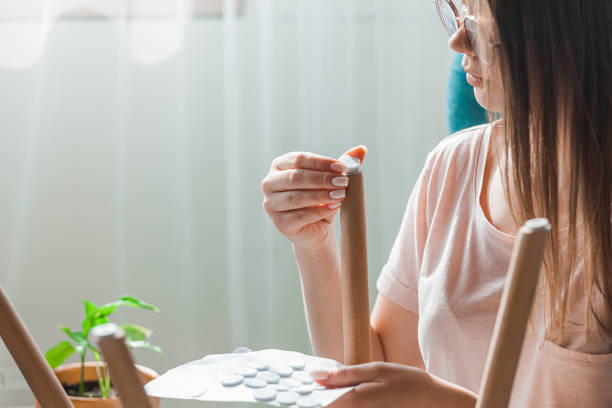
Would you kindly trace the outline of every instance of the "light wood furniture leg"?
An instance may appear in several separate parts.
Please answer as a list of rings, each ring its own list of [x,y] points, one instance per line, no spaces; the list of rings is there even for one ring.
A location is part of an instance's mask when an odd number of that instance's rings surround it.
[[[39,349],[26,326],[0,285],[0,335],[29,386],[36,399],[43,408],[72,408],[73,406],[63,388]]]
[[[550,225],[546,219],[534,219],[526,222],[519,230],[512,256],[488,354],[479,393],[477,408],[506,408],[509,402],[516,370],[518,363],[538,281],[545,245],[550,229]]]
[[[125,342],[125,332],[114,323],[108,323],[97,326],[92,329],[93,340],[102,352],[105,360],[109,367],[112,380],[114,385],[117,389],[122,405],[127,408],[137,407],[140,408],[154,408],[147,395],[131,354]]]
[[[349,182],[346,192],[346,196],[342,204],[340,220],[341,224],[341,272],[343,319],[344,356],[344,364],[351,365],[364,363],[372,361],[370,331],[370,312],[368,282],[367,244],[366,233],[366,222],[363,174],[360,169],[353,173],[347,171]]]

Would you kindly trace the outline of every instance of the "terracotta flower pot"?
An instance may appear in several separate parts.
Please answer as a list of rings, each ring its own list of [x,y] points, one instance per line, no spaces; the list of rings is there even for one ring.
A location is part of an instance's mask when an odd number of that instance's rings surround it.
[[[69,396],[70,400],[75,408],[122,408],[119,398],[91,398],[77,397]],[[79,383],[80,379],[80,363],[75,363],[58,366],[54,371],[62,384],[72,384]],[[136,365],[144,384],[158,377],[158,373],[149,368]],[[97,363],[93,362],[86,362],[84,372],[84,381],[97,381],[97,377],[95,368]],[[159,399],[151,397],[150,400],[155,408],[159,408]],[[41,408],[37,401],[35,407]]]

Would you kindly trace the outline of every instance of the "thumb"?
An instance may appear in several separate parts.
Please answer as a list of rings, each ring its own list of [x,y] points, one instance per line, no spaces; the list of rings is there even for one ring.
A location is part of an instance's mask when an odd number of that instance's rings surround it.
[[[310,373],[313,380],[322,385],[332,388],[354,386],[367,382],[371,382],[378,379],[381,375],[382,365],[377,363],[369,363],[365,364],[344,367],[337,370],[327,371],[314,371]]]

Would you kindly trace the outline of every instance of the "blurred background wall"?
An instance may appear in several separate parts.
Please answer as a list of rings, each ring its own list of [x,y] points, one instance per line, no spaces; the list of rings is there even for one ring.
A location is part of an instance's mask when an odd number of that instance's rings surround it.
[[[273,227],[262,208],[261,181],[275,156],[297,149],[336,156],[357,143],[370,147],[364,169],[366,181],[371,297],[376,297],[374,282],[389,253],[411,189],[430,149],[446,134],[445,89],[450,56],[445,35],[431,1],[379,0],[245,0],[243,5],[219,0],[210,15],[197,11],[197,1],[158,0],[171,5],[170,12],[134,15],[123,1],[113,1],[116,11],[64,12],[51,0],[38,2],[24,15],[9,14],[10,1],[0,6],[0,280],[43,350],[64,339],[58,323],[77,329],[83,316],[81,298],[103,304],[128,293],[157,305],[161,314],[137,310],[120,310],[114,320],[120,323],[136,322],[155,331],[151,341],[165,349],[163,357],[144,351],[135,353],[139,362],[162,372],[181,363],[212,353],[228,352],[242,344],[254,349],[271,347],[310,352],[296,267],[289,244]],[[0,406],[29,406],[32,402],[5,346],[0,343]],[[185,402],[164,401],[163,407],[196,406]]]

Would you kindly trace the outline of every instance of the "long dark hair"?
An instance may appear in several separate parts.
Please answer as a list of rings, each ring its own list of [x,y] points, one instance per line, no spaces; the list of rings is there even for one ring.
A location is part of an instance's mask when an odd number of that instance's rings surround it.
[[[547,217],[552,224],[552,234],[545,258],[547,309],[550,320],[548,335],[554,339],[560,337],[566,324],[568,307],[583,296],[586,302],[584,329],[589,333],[589,322],[595,320],[602,331],[612,338],[612,240],[611,220],[612,200],[612,0],[486,0],[496,26],[505,98],[504,118],[506,143],[504,176],[508,197],[513,190],[512,210],[518,224],[532,217]],[[583,264],[578,286],[572,283],[574,271]]]

